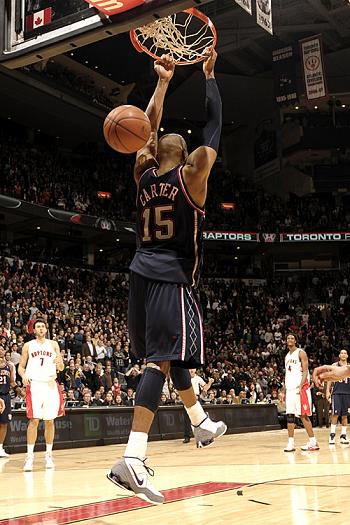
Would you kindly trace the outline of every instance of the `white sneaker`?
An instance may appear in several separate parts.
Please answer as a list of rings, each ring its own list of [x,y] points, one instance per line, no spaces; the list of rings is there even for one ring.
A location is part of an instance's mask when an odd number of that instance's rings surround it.
[[[32,471],[33,469],[33,467],[34,455],[30,454],[29,453],[26,457],[26,458],[23,469],[26,472]]]
[[[294,444],[288,443],[286,447],[284,448],[284,452],[294,452],[296,450]]]
[[[149,477],[154,475],[154,470],[144,464],[146,460],[124,457],[113,465],[110,472],[107,476],[108,479],[119,487],[126,490],[131,491],[138,497],[148,502],[158,505],[164,503],[164,496],[151,484]]]
[[[342,434],[341,436],[340,434],[340,443],[342,444],[349,445],[349,440],[347,438],[346,434]]]
[[[2,446],[0,449],[0,458],[7,458],[11,456],[7,453],[5,451]]]
[[[46,466],[45,464],[46,469],[50,469],[55,468],[54,462],[53,461],[52,454],[46,453],[45,456],[46,462]]]
[[[336,437],[335,433],[330,433],[329,438],[328,444],[329,443],[331,445],[335,445],[335,435]]]
[[[313,444],[309,442],[308,441],[305,445],[301,446],[301,450],[304,451],[316,451],[320,448],[317,442]]]

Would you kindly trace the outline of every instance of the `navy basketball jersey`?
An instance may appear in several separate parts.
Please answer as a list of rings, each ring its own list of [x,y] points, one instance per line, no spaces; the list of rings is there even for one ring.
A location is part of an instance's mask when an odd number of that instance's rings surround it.
[[[7,363],[4,367],[0,367],[0,395],[4,395],[8,394],[10,390],[11,374],[11,369],[10,367]]]
[[[334,382],[333,387],[333,394],[350,394],[350,382],[349,378],[347,378],[340,381]],[[338,362],[334,364],[337,366],[341,366],[339,362]]]
[[[174,283],[181,283],[195,286],[199,276],[202,253],[202,234],[205,212],[193,202],[185,186],[182,171],[183,166],[179,165],[162,175],[157,176],[156,168],[150,168],[143,173],[139,182],[137,198],[137,219],[136,223],[137,249],[133,260],[130,266],[131,270],[149,279]]]

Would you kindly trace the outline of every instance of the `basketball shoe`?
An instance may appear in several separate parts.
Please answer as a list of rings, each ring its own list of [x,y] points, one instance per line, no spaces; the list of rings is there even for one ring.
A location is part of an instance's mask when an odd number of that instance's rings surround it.
[[[45,463],[46,461],[45,468],[47,469],[51,469],[55,467],[53,460],[52,454],[46,453],[45,456]]]
[[[306,445],[301,446],[301,450],[304,451],[316,451],[320,448],[317,442],[313,443],[310,442],[310,441],[305,444]]]
[[[192,426],[192,428],[197,448],[202,448],[209,445],[213,443],[215,439],[222,436],[227,430],[227,425],[222,421],[215,422],[211,420],[207,414],[205,419],[197,426]]]
[[[343,434],[341,435],[340,436],[340,443],[343,444],[348,445],[349,443],[349,441],[346,435],[347,434]]]
[[[294,444],[288,442],[287,446],[284,448],[284,452],[294,452],[296,450]]]
[[[11,456],[7,453],[6,452],[2,446],[0,448],[0,458],[7,458]]]
[[[107,474],[107,479],[123,489],[131,491],[138,497],[150,503],[158,505],[164,503],[164,497],[152,484],[149,479],[149,477],[154,475],[154,470],[145,465],[146,457],[144,460],[137,458],[124,457],[113,465],[109,474]]]
[[[33,470],[33,466],[34,456],[33,454],[27,454],[24,465],[23,470],[26,472],[32,471]]]
[[[335,445],[335,433],[330,433],[329,438],[328,444],[329,443],[331,445]]]

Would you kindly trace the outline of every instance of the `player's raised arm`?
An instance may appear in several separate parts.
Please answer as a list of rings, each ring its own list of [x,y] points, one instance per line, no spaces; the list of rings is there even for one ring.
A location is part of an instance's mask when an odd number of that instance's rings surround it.
[[[192,197],[198,205],[203,206],[205,201],[207,184],[207,180],[210,174],[211,169],[216,159],[219,147],[222,125],[222,103],[220,93],[215,79],[214,68],[217,57],[216,49],[208,49],[207,57],[203,64],[203,70],[206,80],[206,101],[207,123],[203,131],[203,145],[194,150],[189,156],[183,170],[185,181]]]
[[[149,118],[151,125],[151,133],[150,138],[146,145],[140,150],[137,152],[134,170],[134,177],[137,184],[141,175],[148,167],[154,166],[156,162],[155,158],[157,153],[157,135],[163,112],[164,99],[171,79],[174,73],[175,65],[171,57],[167,55],[163,55],[161,59],[154,61],[154,69],[158,76],[158,80],[157,85],[145,112]]]
[[[324,381],[333,381],[333,382],[342,380],[350,377],[350,366],[348,365],[344,366],[324,365],[314,369],[313,375],[313,379],[316,385],[319,387],[323,385]]]

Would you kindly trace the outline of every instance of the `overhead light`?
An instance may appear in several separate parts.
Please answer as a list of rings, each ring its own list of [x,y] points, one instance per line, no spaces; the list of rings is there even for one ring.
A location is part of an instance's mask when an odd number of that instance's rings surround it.
[[[95,65],[95,69],[98,69],[98,65]]]
[[[116,242],[119,242],[121,240],[118,238],[116,238]]]
[[[344,104],[341,105],[342,108],[346,108],[346,105]]]
[[[295,110],[299,110],[299,106],[295,106]]]
[[[13,118],[10,116],[9,115],[7,119],[10,120]]]
[[[88,60],[85,60],[85,64],[88,64],[89,63]]]
[[[240,246],[237,246],[236,249],[239,250],[240,250]]]
[[[42,228],[39,226],[37,226],[36,229],[39,230]]]
[[[233,258],[236,260],[238,260],[238,257],[236,256]]]
[[[104,252],[103,251],[102,247],[101,249],[99,249],[100,252]]]
[[[190,130],[189,128],[187,131],[188,134],[191,134],[192,132],[191,128]]]
[[[162,127],[160,127],[160,131],[163,132],[164,132],[164,128]]]
[[[318,109],[318,106],[316,105],[315,104],[314,109]]]
[[[74,56],[74,52],[71,52],[70,55],[73,56]]]

